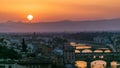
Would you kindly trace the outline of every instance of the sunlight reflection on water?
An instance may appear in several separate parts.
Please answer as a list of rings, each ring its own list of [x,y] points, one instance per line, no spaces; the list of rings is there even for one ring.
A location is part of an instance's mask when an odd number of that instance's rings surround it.
[[[91,62],[91,68],[107,68],[106,65],[107,63],[104,61],[100,60],[96,60],[96,61]],[[85,61],[76,61],[75,64],[76,62],[75,66],[78,68],[87,68],[87,62]],[[111,63],[111,68],[118,68],[117,65],[120,65],[120,64],[116,64],[118,63],[114,61],[112,62]]]

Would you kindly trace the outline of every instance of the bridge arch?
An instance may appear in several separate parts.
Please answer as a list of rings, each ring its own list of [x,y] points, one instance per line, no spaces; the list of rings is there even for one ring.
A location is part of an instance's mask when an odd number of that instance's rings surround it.
[[[76,42],[70,42],[71,47],[72,46],[76,46],[77,45]]]
[[[112,52],[110,51],[112,50],[106,50],[103,52],[108,53]]]
[[[117,61],[112,61],[111,64],[111,68],[117,68]]]
[[[83,51],[82,49],[82,53],[92,53],[92,50],[88,49],[84,49]]]
[[[75,53],[80,53],[80,50],[77,50],[76,48]]]
[[[94,53],[103,53],[103,50],[94,50]]]
[[[75,62],[75,66],[78,68],[87,68],[87,62],[82,60],[77,61]]]
[[[96,60],[92,61],[90,65],[91,65],[91,68],[106,68],[107,62],[103,60]]]

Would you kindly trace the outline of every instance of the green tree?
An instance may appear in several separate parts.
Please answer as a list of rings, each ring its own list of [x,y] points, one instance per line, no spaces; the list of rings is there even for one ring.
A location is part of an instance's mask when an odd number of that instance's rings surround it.
[[[7,59],[5,58],[13,59],[17,59],[21,58],[21,54],[20,56],[15,50],[7,48],[6,46],[0,46],[0,58],[2,58]]]

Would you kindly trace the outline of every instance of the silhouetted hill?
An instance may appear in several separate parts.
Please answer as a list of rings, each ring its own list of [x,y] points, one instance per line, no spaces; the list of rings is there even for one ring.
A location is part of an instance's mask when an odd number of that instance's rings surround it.
[[[90,20],[86,21],[71,21],[67,20],[54,22],[47,22],[41,23],[43,22],[35,23],[19,23],[21,22],[17,23],[19,22],[16,23],[14,22],[0,23],[0,32],[65,32],[63,31],[72,32],[87,31],[120,31],[120,19],[110,19],[106,20],[94,20],[88,21]]]

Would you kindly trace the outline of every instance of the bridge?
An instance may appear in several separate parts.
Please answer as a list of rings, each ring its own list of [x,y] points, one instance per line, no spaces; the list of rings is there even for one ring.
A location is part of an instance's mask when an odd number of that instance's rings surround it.
[[[106,64],[102,66],[104,66],[104,68],[110,68],[111,64],[113,61],[116,62],[120,62],[120,57],[119,59],[120,55],[120,52],[115,52],[117,51],[113,50],[113,48],[109,46],[113,46],[109,44],[110,45],[95,45],[95,46],[91,44],[92,45],[84,44],[80,44],[82,43],[77,44],[76,42],[71,42],[69,47],[69,45],[66,45],[64,48],[64,63],[67,64],[71,64],[75,65],[75,62],[78,61],[85,61],[87,65],[86,64],[87,67],[85,68],[91,68],[92,66],[91,65],[94,61],[98,60],[105,61]]]
[[[91,68],[91,62],[97,60],[102,60],[107,62],[106,68],[110,68],[110,63],[113,61],[120,62],[120,52],[111,52],[109,53],[75,53],[75,61],[78,60],[82,61],[86,61],[87,63],[87,68]]]

